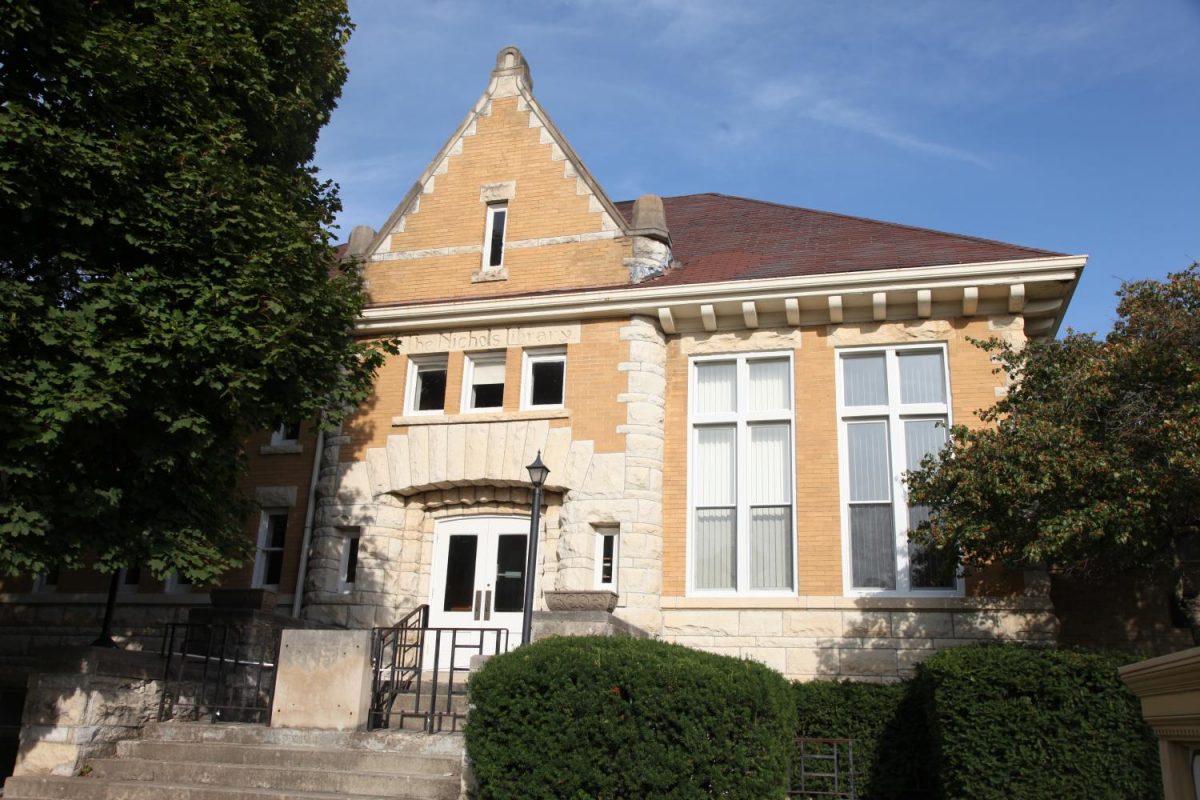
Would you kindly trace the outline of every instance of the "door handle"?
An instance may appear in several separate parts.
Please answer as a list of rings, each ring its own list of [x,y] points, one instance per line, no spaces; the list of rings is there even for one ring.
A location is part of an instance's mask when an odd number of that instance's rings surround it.
[[[482,592],[480,590],[476,590],[475,595],[474,610],[474,621],[480,621],[481,603],[481,596]]]

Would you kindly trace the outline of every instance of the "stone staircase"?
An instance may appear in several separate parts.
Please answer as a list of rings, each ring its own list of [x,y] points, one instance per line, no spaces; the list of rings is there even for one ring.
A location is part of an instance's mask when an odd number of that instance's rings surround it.
[[[26,776],[9,778],[2,793],[5,800],[156,800],[167,796],[175,800],[281,800],[288,798],[315,800],[392,798],[402,800],[457,800],[462,794],[463,741],[460,734],[431,735],[400,730],[376,731],[371,733],[281,729],[250,725],[170,722],[148,725],[140,739],[118,742],[116,757],[93,760],[85,767],[86,775],[75,777]]]

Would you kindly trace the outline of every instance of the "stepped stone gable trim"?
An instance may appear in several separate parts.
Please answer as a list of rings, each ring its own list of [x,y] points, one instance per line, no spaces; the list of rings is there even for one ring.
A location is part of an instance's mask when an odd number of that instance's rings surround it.
[[[599,232],[615,236],[628,235],[629,224],[534,97],[528,65],[518,48],[506,47],[502,51],[487,87],[464,120],[437,154],[381,228],[363,254],[364,259],[373,260],[413,257],[382,250],[393,234],[405,231],[405,217],[419,212],[421,194],[431,194],[435,189],[437,176],[450,170],[450,157],[463,153],[463,138],[476,135],[479,116],[490,116],[494,99],[517,97],[517,110],[529,113],[529,128],[540,128],[540,143],[551,145],[550,154],[554,161],[563,161],[563,179],[575,178],[577,195],[589,197],[589,210],[599,214]],[[533,240],[520,243],[524,246],[538,246],[541,242]],[[421,255],[434,255],[438,253],[426,252]],[[481,187],[481,200],[486,188]]]

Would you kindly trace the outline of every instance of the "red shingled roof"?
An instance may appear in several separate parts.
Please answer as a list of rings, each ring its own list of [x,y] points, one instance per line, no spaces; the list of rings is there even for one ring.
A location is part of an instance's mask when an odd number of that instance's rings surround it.
[[[648,287],[936,265],[1026,259],[1064,254],[968,236],[713,193],[663,198],[666,221],[672,240],[672,255],[681,265],[662,276],[639,285]],[[632,200],[615,204],[628,220],[632,214]]]

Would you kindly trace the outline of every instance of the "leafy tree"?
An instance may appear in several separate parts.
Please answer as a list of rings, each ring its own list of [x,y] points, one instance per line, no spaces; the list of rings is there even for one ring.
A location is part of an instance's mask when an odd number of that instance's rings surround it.
[[[965,564],[1044,565],[1058,572],[1084,576],[1111,574],[1128,568],[1169,565],[1175,571],[1177,595],[1191,617],[1194,636],[1200,628],[1200,612],[1188,574],[1190,553],[1200,528],[1200,266],[1195,264],[1165,281],[1144,280],[1125,284],[1119,292],[1119,320],[1105,339],[1071,332],[1062,340],[1030,342],[1023,350],[994,340],[981,344],[1013,380],[1006,397],[979,415],[989,426],[973,431],[957,425],[943,454],[907,476],[912,502],[930,505],[934,518],[917,532],[917,538],[959,552]]]
[[[140,562],[160,577],[176,569],[198,583],[213,578],[248,554],[242,523],[248,507],[238,490],[245,437],[288,418],[338,414],[364,399],[383,356],[380,347],[356,343],[350,334],[363,300],[358,277],[335,263],[328,229],[339,206],[334,186],[319,181],[311,164],[318,131],[328,119],[347,73],[343,50],[351,28],[344,0],[0,0],[0,571],[19,574],[92,563],[103,572]]]

